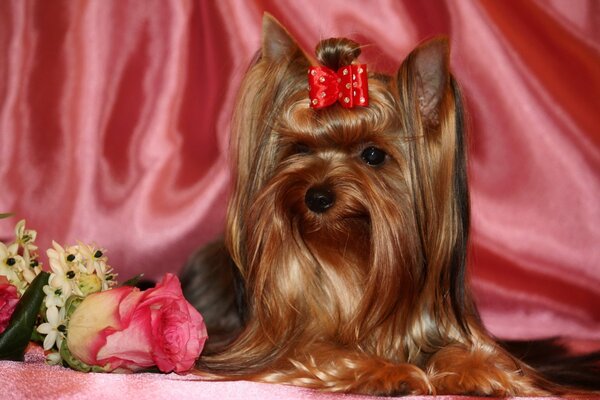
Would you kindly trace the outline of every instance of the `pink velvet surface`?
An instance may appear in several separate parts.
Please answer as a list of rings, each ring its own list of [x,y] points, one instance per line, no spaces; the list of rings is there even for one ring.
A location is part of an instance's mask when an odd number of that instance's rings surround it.
[[[269,11],[284,24],[308,52],[324,37],[349,36],[365,44],[362,60],[371,68],[393,73],[415,44],[435,34],[448,34],[452,45],[451,66],[463,89],[470,114],[470,179],[473,211],[471,265],[473,287],[484,321],[491,332],[501,337],[526,338],[561,335],[584,341],[600,341],[600,4],[595,0],[453,1],[249,1],[122,1],[118,0],[58,1],[0,1],[0,212],[12,211],[39,232],[38,243],[45,250],[53,239],[61,243],[94,242],[107,249],[110,262],[124,280],[143,271],[151,280],[179,269],[192,250],[222,233],[229,180],[227,158],[228,129],[237,87],[260,42],[261,13]],[[33,386],[51,396],[52,382],[67,393],[75,382],[88,382],[99,394],[103,385],[116,385],[108,391],[143,389],[144,385],[172,390],[231,394],[249,392],[258,397],[265,386],[246,383],[227,384],[203,383],[197,388],[178,377],[84,375],[35,364],[0,363],[2,381],[24,391]],[[16,219],[0,221],[0,238],[10,238]],[[293,397],[313,395],[296,389],[273,387],[273,396],[280,390]]]

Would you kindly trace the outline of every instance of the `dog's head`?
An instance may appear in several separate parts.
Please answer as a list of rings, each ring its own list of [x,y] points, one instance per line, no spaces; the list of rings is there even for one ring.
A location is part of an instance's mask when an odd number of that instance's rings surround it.
[[[437,337],[434,331],[467,329],[465,314],[474,312],[463,290],[469,213],[460,96],[448,69],[449,55],[447,39],[437,38],[422,44],[408,55],[394,76],[368,71],[369,106],[345,108],[338,103],[319,110],[309,106],[307,70],[317,64],[334,70],[355,62],[361,51],[359,45],[350,39],[326,39],[317,44],[316,59],[304,53],[288,32],[272,18],[264,17],[262,50],[249,70],[241,88],[232,135],[232,159],[234,163],[234,188],[228,211],[227,245],[246,282],[252,318],[272,340],[308,335],[332,337],[344,343],[359,343],[364,347],[398,347],[400,342],[373,340],[374,332],[389,337],[388,330],[403,332],[403,347],[411,340],[424,342],[414,347],[418,349]]]

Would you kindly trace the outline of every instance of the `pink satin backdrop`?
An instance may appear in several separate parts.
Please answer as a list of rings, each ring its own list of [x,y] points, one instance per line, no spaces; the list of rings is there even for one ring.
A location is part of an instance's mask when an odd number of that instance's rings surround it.
[[[593,0],[515,1],[287,1],[121,1],[0,1],[0,212],[13,211],[39,232],[39,246],[47,249],[52,239],[64,244],[90,240],[107,249],[110,261],[123,279],[142,272],[150,279],[179,269],[193,249],[222,233],[228,186],[227,148],[229,123],[235,94],[241,77],[259,44],[261,15],[266,10],[284,23],[306,49],[311,50],[322,37],[350,36],[365,44],[363,62],[392,73],[406,54],[420,41],[435,34],[449,34],[453,48],[452,65],[468,102],[471,131],[470,171],[473,215],[472,256],[473,283],[485,322],[495,334],[506,337],[566,336],[600,341],[600,3]],[[0,237],[9,238],[16,219],[0,222]]]

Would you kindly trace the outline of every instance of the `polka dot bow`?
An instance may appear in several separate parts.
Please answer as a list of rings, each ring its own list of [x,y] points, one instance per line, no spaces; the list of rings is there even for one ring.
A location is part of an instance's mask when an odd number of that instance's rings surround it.
[[[333,105],[337,100],[344,108],[351,108],[357,106],[368,106],[368,81],[366,64],[351,64],[353,65],[343,66],[336,72],[326,67],[318,66],[314,66],[310,67],[308,73],[310,104],[312,108],[318,109]]]

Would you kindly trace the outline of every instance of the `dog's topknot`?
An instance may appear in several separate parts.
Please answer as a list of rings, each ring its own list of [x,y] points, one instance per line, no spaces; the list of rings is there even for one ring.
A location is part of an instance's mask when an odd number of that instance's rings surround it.
[[[352,63],[360,55],[361,51],[359,44],[347,38],[330,38],[319,42],[315,51],[317,58],[321,64],[335,71],[341,67]]]

